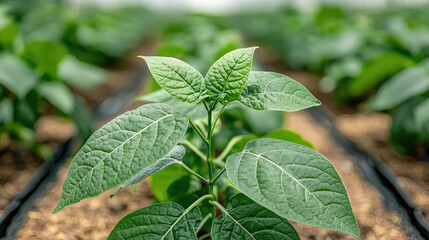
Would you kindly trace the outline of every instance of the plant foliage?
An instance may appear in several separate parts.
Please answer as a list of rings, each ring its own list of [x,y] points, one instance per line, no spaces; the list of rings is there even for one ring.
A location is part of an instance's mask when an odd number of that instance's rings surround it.
[[[62,196],[54,212],[88,197],[96,196],[113,187],[122,188],[138,182],[152,174],[159,174],[168,169],[181,172],[172,182],[166,191],[168,196],[175,196],[175,202],[161,202],[141,209],[128,215],[118,223],[108,239],[196,239],[202,228],[215,239],[299,239],[298,234],[286,219],[323,228],[341,231],[359,238],[359,230],[345,189],[336,171],[329,161],[293,132],[278,132],[270,134],[278,139],[258,138],[247,142],[242,150],[231,155],[232,148],[245,136],[237,136],[230,140],[222,153],[215,157],[213,136],[218,132],[217,122],[228,104],[241,101],[245,106],[253,109],[294,111],[320,105],[319,101],[302,85],[283,75],[269,72],[251,72],[251,66],[255,47],[238,49],[226,54],[213,64],[204,78],[196,69],[177,59],[162,57],[144,57],[155,79],[165,91],[177,100],[197,108],[201,107],[206,110],[206,120],[197,122],[188,115],[188,109],[178,107],[175,111],[176,102],[146,104],[134,110],[127,112],[108,123],[92,135],[72,161],[64,184]],[[226,193],[228,205],[225,209],[219,197],[225,185],[233,190],[233,194]],[[195,144],[188,132],[193,132],[205,146],[206,155]],[[184,163],[191,160],[198,161],[203,165]],[[283,138],[299,142],[295,143],[279,140]],[[216,208],[223,213],[218,217]],[[151,97],[161,101],[164,97]]]

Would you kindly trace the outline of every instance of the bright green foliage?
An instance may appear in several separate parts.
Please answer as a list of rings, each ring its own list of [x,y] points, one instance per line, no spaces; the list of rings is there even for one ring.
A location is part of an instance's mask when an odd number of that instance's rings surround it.
[[[115,226],[108,238],[110,240],[128,240],[132,239],[136,240],[140,239],[155,240],[188,240],[197,239],[194,226],[196,221],[200,219],[200,213],[197,207],[187,211],[179,204],[172,202],[160,203],[149,206],[136,211],[126,216]]]
[[[243,151],[232,155],[227,159],[226,166],[228,177],[235,187],[257,203],[269,209],[280,216],[298,222],[324,228],[342,231],[358,237],[359,231],[356,221],[353,215],[346,191],[339,177],[331,163],[322,155],[311,149],[303,146],[285,141],[272,139],[258,139],[248,143]]]
[[[146,61],[153,76],[160,86],[171,95],[180,101],[192,104],[199,103],[202,92],[203,86],[203,76],[194,68],[188,64],[175,58],[167,57],[141,57]]]
[[[186,116],[176,112],[168,106],[163,104],[152,104],[150,105],[145,105],[135,110],[126,113],[116,118],[94,133],[88,140],[72,161],[71,165],[64,184],[62,196],[54,212],[56,212],[68,205],[78,202],[83,199],[95,196],[126,181],[167,154],[179,141],[183,136],[186,130],[188,121]]]
[[[70,55],[64,57],[60,63],[58,71],[58,74],[60,78],[69,84],[79,89],[85,90],[89,90],[93,89],[98,86],[106,80],[107,74],[103,69],[84,62],[78,60],[76,57]]]
[[[235,50],[226,54],[211,66],[205,78],[205,85],[207,93],[210,97],[210,100],[216,103],[219,102],[224,104],[238,99],[248,79],[252,63],[254,51],[257,48],[254,47],[250,48],[244,48]]]
[[[39,94],[49,100],[49,102],[62,111],[70,115],[74,109],[74,101],[75,99],[73,94],[70,90],[64,83],[60,82],[42,82],[36,89]]]
[[[6,86],[10,90],[16,94],[20,98],[24,98],[27,93],[37,84],[39,78],[38,74],[34,71],[24,62],[20,59],[12,55],[6,54],[0,54],[0,84]]]
[[[412,97],[417,96],[429,90],[429,60],[419,65],[411,68],[409,68],[396,75],[380,88],[378,92],[369,100],[367,108],[372,111],[377,111],[390,109],[394,107],[408,99]]]
[[[295,111],[321,104],[304,87],[293,80],[280,74],[250,71],[254,48],[245,48],[233,51],[220,58],[209,70],[205,79],[192,67],[176,59],[162,57],[144,57],[153,75],[163,89],[138,99],[160,103],[148,104],[119,116],[93,134],[73,160],[65,181],[61,198],[54,212],[88,197],[95,196],[113,187],[117,187],[112,196],[122,188],[135,184],[153,174],[150,182],[158,201],[176,200],[172,202],[155,204],[132,213],[120,221],[110,235],[108,239],[196,239],[201,229],[205,229],[214,239],[286,239],[297,240],[299,236],[287,219],[311,225],[344,232],[359,237],[359,230],[344,187],[339,176],[329,161],[319,153],[312,149],[312,145],[294,132],[283,130],[274,131],[265,136],[284,140],[265,138],[249,141],[241,152],[230,154],[236,144],[243,144],[257,136],[236,136],[227,143],[222,153],[216,156],[213,135],[221,134],[219,120],[226,106],[232,101],[241,102],[246,106],[254,109]],[[225,202],[230,201],[226,210],[218,201],[219,195],[224,193]],[[237,190],[243,193],[230,198]],[[222,212],[222,216],[217,217],[217,208]],[[205,110],[207,114],[201,115],[195,114]],[[188,121],[192,131],[188,131]]]
[[[26,44],[23,55],[24,58],[35,65],[36,65],[36,70],[41,74],[48,74],[51,76],[56,76],[58,71],[58,66],[61,60],[67,55],[68,51],[66,47],[62,44],[48,41],[33,41]]]
[[[304,86],[284,75],[272,72],[262,72],[256,71],[250,73],[249,79],[239,99],[239,101],[248,107],[257,110],[273,110],[292,111],[296,111],[314,106],[320,105],[320,101],[315,98]]]
[[[401,54],[393,52],[387,52],[370,60],[365,63],[362,68],[361,74],[352,80],[349,86],[349,92],[352,97],[361,95],[370,89],[376,86],[380,83],[404,69],[415,64],[411,59]]]
[[[232,197],[228,206],[223,215],[214,220],[211,232],[212,232],[212,240],[233,239],[253,240],[258,239],[275,239],[296,240],[300,239],[296,231],[288,221],[280,217],[269,210],[257,204],[242,194],[239,194]]]

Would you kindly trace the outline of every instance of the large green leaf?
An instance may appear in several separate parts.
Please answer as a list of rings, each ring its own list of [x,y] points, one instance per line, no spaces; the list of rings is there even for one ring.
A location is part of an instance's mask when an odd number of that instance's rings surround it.
[[[324,156],[310,148],[297,144],[285,141],[273,139],[257,139],[249,142],[243,151],[229,156],[226,163],[228,177],[236,188],[257,203],[280,216],[294,221],[327,229],[343,231],[358,237],[359,231],[346,191],[339,176],[332,165]]]
[[[178,204],[173,202],[169,202],[167,203],[158,203],[138,210],[128,215],[121,219],[109,235],[108,240],[142,240],[176,240],[180,239],[187,240],[197,239],[194,226],[196,221],[200,219],[200,212],[198,207],[193,208],[188,211]]]
[[[65,113],[69,114],[69,115],[73,113],[75,100],[73,93],[70,90],[64,83],[60,82],[43,82],[38,85],[37,90],[38,93],[45,98],[56,107]]]
[[[80,201],[80,200],[98,195],[105,191],[122,183],[132,177],[164,156],[180,141],[187,129],[187,125],[188,121],[186,116],[175,111],[167,105],[163,104],[148,104],[138,108],[138,109],[126,112],[105,125],[91,136],[75,157],[71,164],[63,186],[63,190],[61,198],[53,212],[57,212],[69,205]]]
[[[177,111],[184,114],[188,115],[191,119],[195,120],[200,119],[206,119],[207,115],[206,111],[202,103],[199,103],[195,105],[184,103],[174,98],[165,91],[162,89],[136,98],[136,100],[151,102],[156,103],[162,103],[166,104],[170,106]]]
[[[124,188],[137,183],[154,174],[159,172],[168,166],[172,164],[183,164],[181,161],[186,152],[186,150],[183,146],[179,145],[173,148],[167,155],[158,160],[154,163],[148,166],[143,169],[136,175],[120,184],[110,196],[112,197],[118,193],[121,188]]]
[[[396,75],[381,87],[377,93],[369,100],[367,107],[368,110],[373,111],[377,111],[390,109],[412,97],[416,96],[425,92],[429,90],[429,61],[426,61],[419,65],[405,70]]]
[[[380,83],[386,80],[400,71],[414,64],[412,60],[406,56],[398,53],[392,52],[387,52],[383,54],[376,57],[365,62],[362,68],[360,75],[355,78],[351,81],[348,89],[351,96],[358,96],[362,94],[366,91],[376,86]]]
[[[25,62],[18,58],[12,55],[8,54],[0,54],[0,84],[3,85],[15,94],[20,98],[24,98],[27,93],[37,84],[39,78],[38,74],[29,67]]]
[[[271,110],[292,111],[296,111],[314,106],[317,106],[321,104],[304,86],[292,79],[284,75],[277,73],[271,72],[251,71],[249,77],[249,79],[242,92],[239,101],[248,107],[257,110]]]
[[[237,194],[231,198],[227,208],[223,215],[214,220],[211,231],[213,240],[221,240],[225,239],[236,240],[252,240],[275,239],[296,240],[300,239],[296,231],[293,227],[287,220],[280,217],[269,210],[259,205],[242,194]]]
[[[205,78],[205,85],[207,93],[210,97],[211,101],[218,102],[224,104],[238,99],[248,79],[251,68],[254,52],[257,47],[252,47],[250,48],[244,48],[235,50],[226,54],[211,66]]]
[[[160,57],[154,56],[148,57],[141,57],[146,61],[153,76],[160,86],[171,95],[175,98],[183,102],[194,104],[200,101],[201,93],[203,89],[204,79],[202,75],[194,68],[188,64],[175,58],[169,57]]]

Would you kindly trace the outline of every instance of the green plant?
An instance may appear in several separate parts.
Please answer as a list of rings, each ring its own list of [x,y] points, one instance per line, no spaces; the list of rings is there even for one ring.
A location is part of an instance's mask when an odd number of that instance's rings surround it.
[[[228,53],[213,64],[205,77],[191,66],[177,59],[168,57],[144,57],[152,74],[162,88],[181,103],[200,107],[206,111],[205,130],[188,115],[184,114],[195,107],[173,109],[170,105],[161,103],[147,104],[117,117],[93,134],[72,161],[63,188],[61,198],[53,212],[57,212],[69,205],[99,194],[114,187],[122,188],[135,184],[173,164],[182,167],[209,190],[204,191],[184,207],[174,202],[157,203],[129,214],[119,222],[110,234],[109,239],[196,239],[203,227],[208,232],[199,238],[204,238],[211,235],[212,239],[299,239],[298,234],[286,219],[323,228],[341,231],[359,237],[359,230],[344,187],[335,169],[325,157],[311,148],[311,144],[289,133],[291,139],[295,138],[307,146],[277,139],[264,138],[249,141],[241,152],[229,154],[236,139],[216,157],[213,138],[219,118],[228,104],[238,101],[247,107],[257,110],[295,111],[321,104],[303,86],[286,76],[271,72],[251,71],[253,54],[256,47],[238,49]],[[186,145],[198,155],[206,166],[205,171],[191,168],[183,162],[187,150],[180,143],[188,133],[188,124],[206,146],[206,155],[202,154],[192,143],[184,141]],[[231,186],[236,194],[229,199],[219,196],[218,190],[223,184]],[[199,206],[210,205],[210,211],[201,213]],[[182,185],[178,184],[171,191],[181,189]],[[277,138],[282,134],[277,132],[270,135]],[[222,216],[217,216],[217,209],[221,211]],[[227,156],[226,162],[221,161]]]

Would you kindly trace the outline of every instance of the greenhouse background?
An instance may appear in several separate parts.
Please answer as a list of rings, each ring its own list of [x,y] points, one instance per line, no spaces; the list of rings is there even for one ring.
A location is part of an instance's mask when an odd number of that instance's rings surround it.
[[[53,0],[13,1],[0,1],[0,239],[106,239],[121,219],[139,209],[175,201],[186,210],[198,198],[211,191],[212,170],[207,159],[211,148],[197,135],[208,135],[213,143],[214,173],[218,174],[215,188],[217,200],[229,211],[235,194],[251,196],[235,186],[225,166],[232,155],[246,152],[248,142],[271,138],[300,145],[323,154],[333,165],[343,183],[360,231],[360,239],[429,239],[429,13],[429,2],[425,0],[332,1],[314,0],[299,1],[265,0],[232,1],[222,0],[199,1],[195,0],[90,0]],[[189,125],[176,147],[183,148],[187,155],[180,157],[180,163],[163,166],[160,171],[133,184],[122,183],[65,208],[57,213],[51,214],[60,199],[67,172],[73,170],[73,159],[92,134],[123,113],[156,103],[167,105],[190,118]],[[173,57],[188,63],[205,77],[211,66],[232,51],[256,46],[250,73],[262,71],[276,72],[303,85],[323,105],[291,110],[285,106],[290,103],[261,102],[253,104],[242,100],[244,95],[257,91],[258,84],[249,80],[237,98],[221,107],[213,106],[213,113],[219,114],[213,125],[206,113],[209,97],[194,105],[181,102],[159,79],[147,60],[136,56],[154,56]],[[314,227],[299,221],[289,221],[301,239],[357,239],[348,233]],[[195,223],[195,239],[221,239],[210,231],[216,227],[210,219],[211,204],[207,201],[198,205],[202,216]],[[200,182],[197,175],[210,178],[208,182]],[[288,94],[285,87],[271,90]],[[220,218],[226,213],[219,210],[213,214]]]

